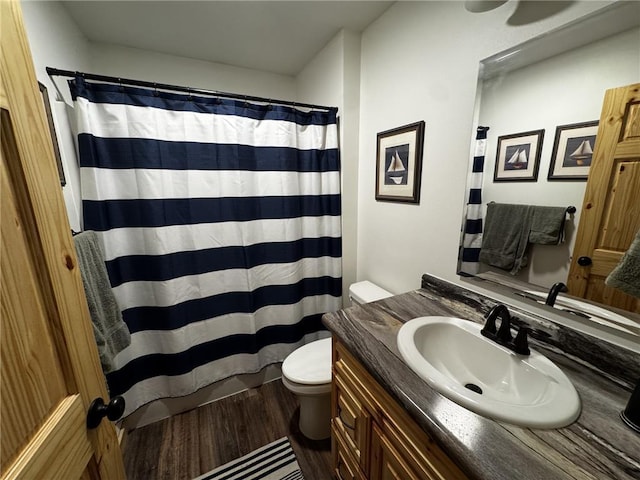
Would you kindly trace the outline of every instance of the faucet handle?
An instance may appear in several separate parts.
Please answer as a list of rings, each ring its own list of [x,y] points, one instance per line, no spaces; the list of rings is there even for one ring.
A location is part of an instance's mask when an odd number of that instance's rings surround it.
[[[503,342],[507,343],[511,342],[512,338],[511,329],[511,322],[510,315],[507,310],[501,318],[501,324],[498,330],[497,335],[498,339]]]
[[[530,355],[530,350],[528,346],[528,328],[523,326],[519,330],[514,341],[514,352],[521,355]]]

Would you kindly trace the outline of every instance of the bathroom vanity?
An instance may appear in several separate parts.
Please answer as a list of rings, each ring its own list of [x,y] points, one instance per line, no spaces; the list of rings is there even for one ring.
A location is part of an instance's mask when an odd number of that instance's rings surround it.
[[[582,409],[577,421],[566,427],[557,429],[530,429],[492,420],[476,414],[441,395],[413,372],[402,360],[396,344],[397,332],[404,323],[415,317],[435,315],[464,318],[481,324],[485,314],[498,302],[487,297],[434,277],[424,275],[421,289],[368,304],[326,314],[322,319],[333,335],[332,443],[334,474],[341,479],[532,479],[631,479],[640,477],[640,435],[625,425],[619,415],[630,397],[633,384],[640,376],[640,355],[549,321],[539,315],[510,307],[515,325],[525,323],[531,328],[530,347],[551,359],[569,378],[581,397]]]

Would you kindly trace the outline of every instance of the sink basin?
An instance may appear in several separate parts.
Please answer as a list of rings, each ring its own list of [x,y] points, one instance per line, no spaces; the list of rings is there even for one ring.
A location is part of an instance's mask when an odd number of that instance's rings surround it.
[[[532,349],[529,356],[519,355],[480,335],[481,325],[463,319],[447,317],[421,317],[409,321],[401,327],[397,340],[399,350],[403,359],[411,369],[442,395],[478,414],[524,427],[541,428],[559,428],[569,425],[578,418],[581,408],[579,396],[569,379],[557,366],[544,356]]]

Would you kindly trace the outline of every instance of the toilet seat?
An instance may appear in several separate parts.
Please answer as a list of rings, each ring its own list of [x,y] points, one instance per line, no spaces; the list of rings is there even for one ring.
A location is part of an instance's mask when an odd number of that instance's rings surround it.
[[[285,359],[282,365],[283,382],[285,379],[289,384],[296,385],[300,388],[315,386],[321,386],[330,388],[331,378],[331,338],[324,339],[315,341],[298,348]]]

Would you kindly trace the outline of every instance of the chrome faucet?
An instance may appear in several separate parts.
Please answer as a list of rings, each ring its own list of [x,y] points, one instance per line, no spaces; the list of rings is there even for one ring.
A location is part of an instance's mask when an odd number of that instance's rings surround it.
[[[486,322],[484,327],[481,331],[482,335],[499,344],[504,346],[518,354],[523,355],[529,355],[530,351],[528,344],[528,329],[524,326],[519,328],[515,338],[512,337],[511,330],[511,317],[507,307],[501,303],[492,308],[486,317]],[[499,316],[501,320],[500,328],[496,328],[496,320]]]
[[[555,303],[557,297],[560,292],[567,292],[568,290],[567,286],[561,282],[556,282],[550,289],[548,295],[546,299],[545,304],[553,307]]]

